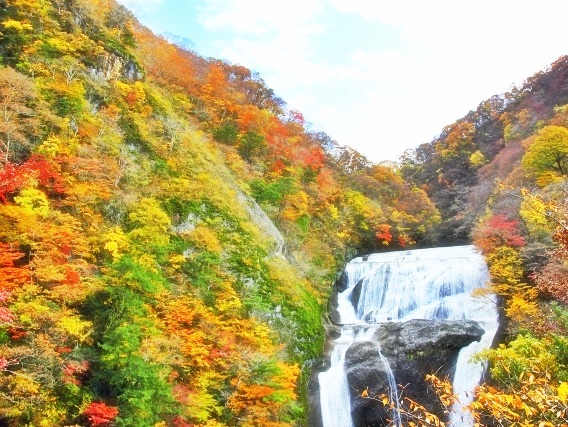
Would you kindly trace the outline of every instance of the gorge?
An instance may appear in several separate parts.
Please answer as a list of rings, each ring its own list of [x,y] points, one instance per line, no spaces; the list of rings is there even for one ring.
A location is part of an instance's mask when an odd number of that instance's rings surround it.
[[[462,407],[470,403],[476,385],[482,377],[484,366],[470,362],[471,355],[491,345],[498,327],[498,316],[495,296],[484,291],[489,276],[483,257],[471,246],[458,246],[383,253],[355,258],[347,264],[343,274],[336,284],[331,320],[336,325],[330,346],[328,369],[318,374],[319,401],[312,404],[320,407],[321,420],[312,420],[312,424],[323,427],[357,427],[362,426],[405,425],[396,408],[401,398],[398,394],[401,386],[405,395],[423,405],[430,411],[444,417],[444,408],[437,407],[424,379],[424,375],[434,373],[438,376],[451,378],[460,403],[451,408],[450,425],[457,426],[473,425]],[[394,403],[394,411],[386,410],[378,397],[384,394]]]

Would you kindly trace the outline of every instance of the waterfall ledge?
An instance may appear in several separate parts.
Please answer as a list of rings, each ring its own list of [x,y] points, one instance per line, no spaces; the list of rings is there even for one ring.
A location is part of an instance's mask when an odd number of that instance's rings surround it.
[[[485,332],[476,321],[466,320],[456,320],[452,321],[416,319],[405,322],[390,322],[379,325],[372,337],[372,341],[361,341],[353,343],[345,354],[345,369],[351,394],[351,412],[354,426],[388,425],[387,420],[393,416],[385,411],[382,404],[378,401],[361,396],[363,390],[371,397],[389,394],[386,368],[379,355],[379,347],[398,383],[404,387],[404,396],[422,404],[428,411],[444,419],[447,408],[442,407],[425,379],[425,374],[435,374],[442,379],[447,377],[453,380],[457,358],[461,349],[473,342],[479,341]]]

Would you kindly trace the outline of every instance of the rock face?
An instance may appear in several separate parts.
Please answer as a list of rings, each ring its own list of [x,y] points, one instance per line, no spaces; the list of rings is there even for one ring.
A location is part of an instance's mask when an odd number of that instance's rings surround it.
[[[383,424],[382,420],[387,420],[391,416],[382,403],[371,398],[388,392],[388,368],[381,357],[378,344],[371,341],[360,341],[352,344],[347,351],[345,358],[345,370],[351,394],[352,419],[355,426],[367,426],[371,427],[389,425],[388,423]],[[368,397],[361,397],[364,393]]]
[[[452,381],[455,371],[455,364],[460,350],[474,341],[479,341],[484,332],[476,321],[455,321],[411,320],[404,323],[394,322],[380,325],[373,336],[373,341],[362,341],[353,343],[346,353],[345,366],[351,394],[352,417],[355,427],[376,427],[392,425],[388,420],[393,416],[384,409],[382,403],[369,397],[376,397],[389,392],[387,368],[379,352],[379,348],[393,373],[397,384],[404,386],[404,395],[418,402],[431,412],[443,418],[443,410],[423,377],[427,374],[434,373],[440,378],[449,377]],[[363,390],[368,397],[363,396]]]

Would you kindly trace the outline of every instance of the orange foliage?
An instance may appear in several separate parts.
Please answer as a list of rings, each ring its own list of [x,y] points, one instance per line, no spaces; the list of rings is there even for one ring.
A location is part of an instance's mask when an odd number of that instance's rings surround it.
[[[27,262],[23,259],[25,254],[19,250],[19,245],[15,243],[0,243],[0,291],[9,291],[17,287],[30,282],[31,278],[31,274]],[[17,261],[19,265],[15,265]]]
[[[474,238],[476,246],[485,254],[492,253],[498,246],[521,247],[525,245],[525,240],[520,234],[518,221],[508,219],[505,215],[499,214],[493,216],[479,226],[474,231]]]
[[[91,427],[107,426],[111,425],[112,422],[119,412],[117,407],[108,406],[102,402],[93,402],[85,409],[84,414],[88,421]]]
[[[390,231],[390,227],[391,228],[389,224],[381,224],[377,226],[377,230],[375,234],[378,240],[384,245],[389,245],[392,241],[392,237],[393,237]]]
[[[184,296],[170,302],[164,307],[164,321],[167,331],[173,336],[179,337],[180,343],[180,351],[186,358],[185,365],[203,368],[210,367],[214,364],[215,360],[212,353],[213,348],[216,346],[215,337],[205,331],[213,332],[218,326],[215,318],[209,310],[201,301],[188,296]]]

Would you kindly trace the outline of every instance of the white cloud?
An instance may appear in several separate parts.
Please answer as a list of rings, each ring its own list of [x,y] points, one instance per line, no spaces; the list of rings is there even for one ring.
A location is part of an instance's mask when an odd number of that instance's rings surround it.
[[[322,9],[321,0],[289,0],[285,2],[274,2],[262,0],[209,0],[205,6],[200,9],[200,20],[207,29],[215,31],[233,31],[242,36],[262,36],[282,33],[302,35],[322,32],[322,28],[314,19],[315,14]]]
[[[144,15],[153,11],[153,10],[164,2],[164,0],[117,0],[117,2],[132,11],[135,15],[139,16]]]
[[[565,53],[565,20],[568,4],[565,0],[541,0],[538,4],[523,0],[478,0],[467,2],[451,0],[289,0],[283,3],[260,0],[200,0],[197,6],[187,6],[203,26],[211,55],[258,71],[269,86],[293,108],[302,111],[306,119],[341,143],[352,146],[377,161],[384,158],[393,159],[407,148],[429,141],[445,126],[460,118],[486,98],[504,91],[543,68]],[[152,8],[162,0],[122,0],[123,4],[134,2]],[[349,37],[346,42],[337,39],[338,32]],[[170,0],[163,0],[165,8]],[[185,36],[193,38],[189,31]]]

